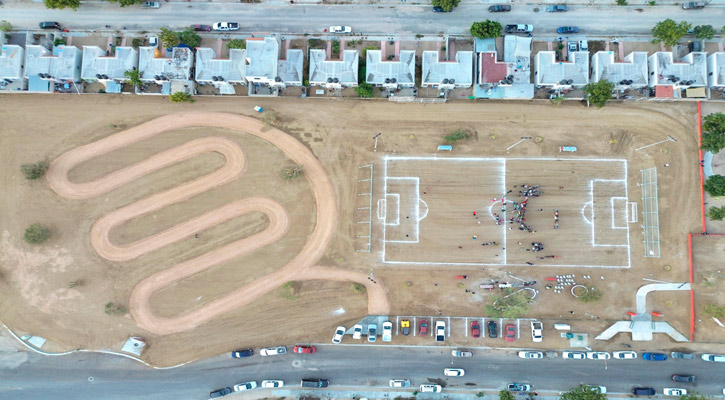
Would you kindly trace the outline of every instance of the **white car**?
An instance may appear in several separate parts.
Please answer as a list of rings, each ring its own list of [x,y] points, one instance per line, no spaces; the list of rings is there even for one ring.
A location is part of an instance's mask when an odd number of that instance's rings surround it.
[[[465,375],[465,371],[463,369],[457,368],[445,368],[444,370],[444,374],[445,376],[449,376],[460,377]]]
[[[363,326],[359,324],[356,324],[353,329],[352,339],[361,339],[362,336]]]
[[[678,388],[663,388],[663,394],[666,396],[672,396],[679,397],[687,394],[687,390],[686,389]]]
[[[636,359],[637,357],[637,353],[633,351],[613,351],[612,354],[613,358],[616,359],[624,360],[631,359]]]
[[[419,389],[420,392],[424,393],[428,392],[433,393],[439,393],[443,390],[442,389],[441,385],[431,384],[421,384]]]
[[[586,353],[582,352],[563,351],[562,354],[562,358],[567,359],[582,360],[587,358]]]
[[[438,320],[440,321],[436,321],[435,328],[436,342],[445,342],[446,326],[445,322]]]
[[[329,29],[329,33],[352,33],[352,28],[349,26],[330,26]]]
[[[149,47],[156,48],[159,46],[159,41],[158,37],[154,36],[149,36]]]
[[[252,381],[248,382],[240,383],[236,385],[234,385],[234,391],[237,392],[249,390],[254,389],[258,386],[257,385],[256,381]]]
[[[239,30],[240,26],[239,27],[239,23],[233,22],[217,22],[212,25],[212,29],[215,31],[234,31]]]
[[[542,342],[543,336],[543,325],[541,322],[537,321],[532,321],[531,323],[531,327],[532,341],[535,342]]]
[[[368,327],[368,335],[367,333],[368,338],[368,342],[376,342],[377,332],[377,325],[375,324],[369,324]]]
[[[385,342],[390,342],[392,339],[392,322],[388,321],[387,321],[383,323],[382,328],[382,340]]]
[[[332,344],[337,344],[341,343],[344,333],[345,335],[346,328],[343,326],[338,326],[332,339]]]
[[[287,349],[283,346],[278,346],[280,347],[276,347],[262,348],[260,351],[260,355],[263,356],[282,355],[287,353]]]
[[[725,355],[713,354],[702,354],[701,359],[705,361],[714,362],[725,362]]]
[[[282,380],[263,380],[261,383],[261,387],[264,388],[276,388],[283,387],[284,385],[284,381]]]
[[[410,385],[410,381],[408,380],[399,379],[395,380],[390,380],[389,382],[389,386],[392,387],[396,388],[409,387]]]
[[[611,358],[611,355],[607,352],[587,352],[586,355],[588,359],[595,360],[606,360]]]
[[[544,357],[543,352],[535,351],[519,351],[518,353],[518,357],[526,359],[540,359]]]
[[[605,386],[595,385],[585,385],[590,388],[594,391],[602,394],[606,394],[607,392],[607,390]]]

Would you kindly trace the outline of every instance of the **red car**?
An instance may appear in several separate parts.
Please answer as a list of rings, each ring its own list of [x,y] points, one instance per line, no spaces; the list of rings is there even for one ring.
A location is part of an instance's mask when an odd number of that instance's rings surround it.
[[[307,346],[298,345],[294,346],[293,351],[294,353],[305,354],[312,354],[316,352],[316,348],[313,346]]]
[[[477,321],[473,321],[470,323],[471,333],[474,338],[479,338],[481,333],[481,330],[480,325]]]
[[[428,333],[428,327],[429,327],[427,319],[421,319],[419,323],[419,335],[427,335]]]
[[[508,342],[513,342],[516,338],[516,329],[515,325],[511,324],[507,324],[505,327],[505,341]]]
[[[195,31],[205,31],[207,32],[212,30],[212,27],[209,25],[191,25],[191,29]]]

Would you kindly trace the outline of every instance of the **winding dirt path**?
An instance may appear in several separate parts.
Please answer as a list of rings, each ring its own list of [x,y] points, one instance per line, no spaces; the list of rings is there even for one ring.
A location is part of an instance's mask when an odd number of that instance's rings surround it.
[[[364,274],[323,267],[313,267],[322,256],[330,241],[337,224],[337,207],[334,189],[323,167],[311,151],[291,136],[274,128],[263,131],[264,126],[258,120],[231,114],[198,112],[166,115],[65,153],[52,162],[47,174],[48,184],[58,195],[74,199],[85,199],[103,194],[154,171],[206,152],[218,152],[227,159],[223,167],[207,175],[117,209],[99,218],[91,227],[90,236],[91,244],[100,256],[113,261],[128,261],[235,217],[254,211],[262,212],[269,218],[270,224],[264,231],[226,245],[147,277],[134,287],[129,301],[131,313],[140,327],[156,334],[165,335],[189,330],[227,312],[250,303],[288,280],[326,279],[358,282],[366,285],[368,294],[368,313],[383,314],[390,310],[384,290],[379,284],[372,284]],[[74,183],[69,181],[68,172],[78,164],[164,132],[192,126],[212,126],[254,135],[271,143],[304,168],[304,176],[312,186],[317,208],[315,227],[303,249],[294,259],[278,270],[187,313],[168,318],[155,315],[148,300],[157,292],[173,283],[279,240],[289,229],[290,218],[282,206],[271,199],[252,197],[233,202],[144,239],[122,246],[114,245],[109,238],[109,232],[115,227],[137,217],[157,210],[236,179],[243,173],[246,164],[244,153],[236,143],[222,137],[208,137],[194,140],[156,154],[143,161],[109,174],[92,182]]]

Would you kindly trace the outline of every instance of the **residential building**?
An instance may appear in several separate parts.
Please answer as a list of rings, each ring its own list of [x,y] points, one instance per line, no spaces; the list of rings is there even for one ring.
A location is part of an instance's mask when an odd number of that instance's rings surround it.
[[[499,61],[499,53],[496,48],[495,39],[476,39],[475,46],[478,59],[477,83],[474,89],[474,94],[477,98],[500,99],[531,99],[534,95],[534,86],[531,82],[531,53],[532,39],[528,37],[523,37],[507,34],[504,38],[503,61]]]
[[[678,63],[671,52],[656,52],[648,57],[649,81],[649,86],[655,89],[655,97],[664,98],[699,98],[706,97],[707,73],[707,52],[693,52],[685,55]]]
[[[139,63],[140,79],[145,82],[150,83],[154,83],[160,87],[158,91],[148,88],[142,93],[150,93],[168,95],[177,92],[184,92],[190,94],[195,94],[195,84],[191,77],[191,71],[193,60],[191,49],[184,47],[174,47],[171,51],[171,56],[162,56],[166,50],[153,47],[141,47],[139,50]]]
[[[710,54],[707,58],[707,62],[708,86],[711,88],[718,88],[725,89],[725,52],[715,52],[717,53]]]
[[[309,49],[309,81],[311,86],[321,86],[331,90],[339,90],[345,87],[354,87],[358,86],[358,76],[359,54],[358,50],[341,50],[341,59],[337,60],[332,60],[328,54],[328,50],[322,49]]]
[[[444,59],[441,59],[441,52],[437,51],[423,51],[421,87],[432,87],[447,90],[470,87],[473,83],[473,51],[456,51],[453,60],[448,59],[448,51],[443,55]]]
[[[622,90],[629,88],[640,88],[648,86],[648,75],[647,52],[631,52],[620,61],[615,61],[615,53],[612,51],[599,51],[592,56],[592,67],[591,82],[598,82],[601,80],[606,80],[613,83],[616,89]]]
[[[64,45],[55,46],[52,51],[42,46],[36,45],[27,45],[25,51],[25,76],[28,80],[28,90],[34,92],[70,92],[78,89],[74,83],[79,81],[81,72],[81,62],[82,52],[77,47]]]
[[[138,69],[139,55],[137,50],[132,47],[116,47],[112,55],[97,46],[84,46],[83,51],[81,79],[91,82],[100,82],[105,85],[107,93],[120,93],[122,88],[122,83],[128,78],[124,75],[126,71]]]
[[[207,84],[213,85],[218,89],[220,94],[236,94],[233,85],[242,85],[246,86],[246,50],[242,49],[229,49],[229,58],[225,59],[218,59],[215,51],[211,48],[196,48],[195,79],[197,83],[202,85]]]
[[[366,59],[366,72],[365,81],[373,86],[382,87],[393,90],[401,87],[410,88],[415,87],[415,51],[407,50],[401,50],[396,54],[392,55],[393,59],[389,61],[383,54],[383,50],[367,50]]]
[[[21,46],[10,44],[3,44],[0,48],[0,90],[22,90],[25,88],[23,75],[24,59],[24,50]]]
[[[582,51],[572,52],[568,54],[569,61],[557,61],[555,51],[541,51],[535,55],[535,70],[534,74],[536,87],[550,87],[554,89],[569,89],[575,87],[582,87],[589,83],[589,55],[588,51]]]

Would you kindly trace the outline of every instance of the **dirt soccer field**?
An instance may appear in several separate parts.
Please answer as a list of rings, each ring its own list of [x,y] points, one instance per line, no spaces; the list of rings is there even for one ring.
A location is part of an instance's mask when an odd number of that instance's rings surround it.
[[[58,348],[116,348],[130,335],[141,335],[151,343],[144,357],[154,364],[167,365],[242,347],[328,340],[334,325],[353,323],[369,312],[408,315],[481,316],[489,294],[474,290],[480,282],[504,278],[504,272],[539,282],[555,274],[590,275],[605,296],[592,306],[577,302],[568,294],[542,290],[528,315],[546,320],[564,315],[592,334],[634,308],[634,291],[648,278],[683,283],[687,278],[686,232],[696,232],[698,219],[697,150],[694,105],[685,104],[617,105],[598,110],[575,105],[494,104],[396,105],[381,102],[218,99],[201,99],[192,105],[174,105],[161,98],[108,96],[4,96],[2,109],[1,192],[0,317],[12,328],[51,339]],[[641,169],[658,167],[661,258],[643,258]],[[689,303],[684,292],[660,292],[649,299],[681,333],[689,332]],[[519,230],[519,224],[497,224],[495,213],[509,220],[523,199],[515,189],[523,185],[537,185],[543,194],[528,201],[525,223],[536,233]],[[31,247],[22,240],[23,230],[35,221],[49,226],[54,234],[46,244]],[[47,180],[25,181],[18,165],[39,160],[52,162]],[[444,135],[459,127],[471,132],[472,138],[455,144],[452,152],[435,153]],[[279,115],[270,130],[255,120],[254,104]],[[302,164],[304,179],[282,179],[280,169]],[[103,313],[109,301],[131,311],[123,317]],[[524,248],[535,239],[548,247],[535,255]],[[677,140],[638,151],[634,148],[663,140],[670,134]],[[359,167],[373,164],[372,210],[366,208],[370,203],[369,170]],[[353,292],[351,280],[367,285],[367,295]],[[577,146],[577,153],[559,153],[559,146]],[[458,273],[470,276],[463,287],[454,278]],[[368,248],[367,227],[372,231],[371,252],[357,252]],[[653,347],[672,342],[657,335]],[[559,210],[559,226],[554,230],[553,209]],[[527,140],[506,151],[523,136],[540,140]],[[372,136],[382,133],[374,153]],[[372,270],[377,284],[367,279]]]

